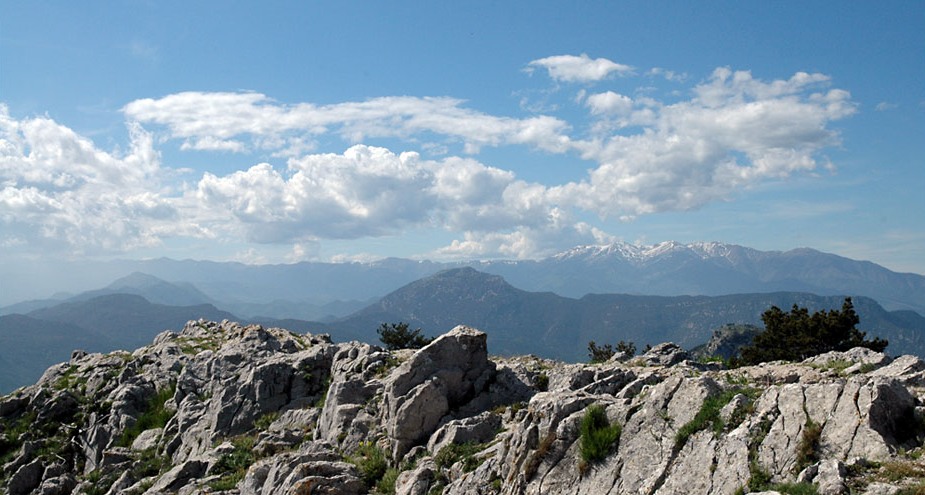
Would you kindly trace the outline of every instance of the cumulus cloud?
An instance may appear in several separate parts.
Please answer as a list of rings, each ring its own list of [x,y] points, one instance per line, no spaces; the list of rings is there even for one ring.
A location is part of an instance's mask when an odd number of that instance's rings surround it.
[[[620,64],[604,58],[591,59],[586,53],[579,56],[569,55],[552,56],[531,61],[527,66],[527,71],[531,72],[537,68],[546,69],[550,77],[557,81],[573,83],[583,83],[600,81],[615,73],[623,75],[630,75],[634,71],[631,66]]]
[[[593,94],[587,97],[586,104],[592,114],[613,114],[622,115],[629,114],[633,108],[633,102],[631,98],[611,91],[606,91],[608,92]]]
[[[334,104],[282,103],[255,92],[187,92],[130,102],[122,109],[128,121],[129,144],[125,151],[103,151],[84,137],[44,116],[16,120],[0,105],[0,246],[10,249],[40,243],[80,252],[121,252],[161,243],[172,237],[294,246],[290,259],[311,258],[325,239],[356,239],[432,229],[453,233],[457,240],[432,254],[447,257],[532,257],[574,245],[613,239],[593,218],[629,220],[644,214],[695,209],[712,202],[728,199],[757,184],[829,166],[819,151],[840,141],[830,124],[857,111],[848,92],[832,87],[827,75],[799,72],[787,78],[765,81],[747,72],[718,67],[708,78],[667,102],[638,89],[631,97],[608,88],[593,93],[584,90],[567,104],[579,106],[586,121],[566,121],[553,115],[497,116],[467,108],[464,101],[448,97],[382,97]],[[551,153],[571,154],[588,162],[587,171],[553,183],[532,182],[518,178],[511,163],[483,163],[472,156],[486,146],[519,146]],[[284,164],[261,162],[240,170],[220,173],[215,167],[183,184],[174,184],[178,171],[163,166],[155,145],[173,139],[182,150],[212,151],[219,161],[227,153],[254,152],[284,160]],[[604,59],[567,55],[535,60],[528,67],[546,69],[554,80],[569,82],[600,82],[612,74],[630,75],[633,69]],[[315,150],[333,135],[345,143],[332,154]],[[375,138],[393,138],[402,144],[395,150],[366,143]],[[424,158],[418,151],[429,151],[440,159]]]
[[[156,193],[160,156],[154,149],[151,135],[135,125],[129,125],[129,149],[123,153],[101,151],[89,140],[46,117],[39,117],[17,120],[11,117],[6,106],[0,105],[0,223],[4,239],[17,239],[16,245],[27,244],[33,249],[46,246],[73,253],[117,252],[157,244],[170,229],[160,224],[177,216],[176,208]]]
[[[251,241],[265,243],[288,242],[316,239],[350,239],[399,233],[409,227],[445,228],[454,231],[485,229],[508,229],[535,222],[534,217],[550,208],[544,197],[546,187],[516,180],[513,173],[490,167],[468,158],[452,157],[440,161],[424,160],[415,152],[395,153],[385,148],[356,144],[341,154],[315,154],[289,160],[287,171],[282,173],[265,163],[221,177],[206,173],[198,184],[195,196],[203,210],[227,217],[223,224],[237,226]]]
[[[649,123],[639,123],[640,133],[620,134],[576,143],[583,156],[598,163],[587,179],[552,187],[549,196],[567,204],[602,215],[630,219],[642,214],[695,209],[713,201],[725,199],[735,192],[765,180],[786,177],[794,173],[814,170],[819,164],[816,157],[818,150],[838,143],[838,134],[827,128],[829,122],[853,114],[855,107],[846,91],[823,87],[829,77],[819,74],[798,73],[789,79],[766,82],[753,78],[749,72],[719,68],[710,78],[693,89],[694,98],[680,102],[652,107]]]

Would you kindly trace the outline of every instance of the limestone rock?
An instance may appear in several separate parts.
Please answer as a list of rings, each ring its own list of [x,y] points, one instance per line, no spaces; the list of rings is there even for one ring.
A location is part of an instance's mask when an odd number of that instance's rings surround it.
[[[489,383],[496,375],[496,367],[487,357],[487,337],[483,332],[464,326],[458,326],[416,352],[390,375],[385,385],[384,398],[384,407],[386,415],[386,430],[393,441],[393,458],[400,459],[410,448],[427,440],[448,414],[476,398],[481,393],[487,391]]]
[[[648,365],[657,366],[670,366],[679,363],[688,358],[688,353],[674,343],[662,343],[653,347],[642,355],[640,359]]]
[[[846,487],[873,494],[893,494],[911,481],[883,482],[870,467],[919,448],[925,436],[925,363],[911,355],[891,358],[863,349],[821,355],[801,363],[777,362],[728,370],[686,362],[686,352],[673,344],[658,345],[639,358],[595,364],[568,364],[527,356],[488,358],[485,333],[459,326],[419,350],[390,351],[359,342],[331,343],[330,338],[253,325],[199,320],[157,336],[152,344],[131,353],[74,353],[69,361],[49,368],[39,382],[0,399],[0,431],[5,462],[0,473],[0,492],[21,494],[108,493],[205,493],[235,465],[247,471],[229,494],[323,493],[352,494],[369,493],[356,450],[370,444],[383,451],[380,467],[397,468],[396,494],[425,494],[442,488],[449,495],[608,494],[735,493],[760,469],[774,482],[812,481],[821,493],[845,493]],[[619,425],[620,436],[591,454],[583,452],[582,425],[591,405],[601,406],[608,424]],[[797,475],[799,445],[809,440],[820,461]]]

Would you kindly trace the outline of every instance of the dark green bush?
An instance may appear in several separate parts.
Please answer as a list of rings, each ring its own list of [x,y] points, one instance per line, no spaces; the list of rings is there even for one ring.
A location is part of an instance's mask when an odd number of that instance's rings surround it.
[[[467,442],[461,444],[453,443],[445,446],[434,456],[434,461],[438,468],[444,469],[449,468],[457,462],[462,462],[463,472],[470,472],[477,468],[484,460],[476,457],[476,454],[485,449],[486,445],[473,442]]]
[[[853,307],[851,298],[846,298],[841,310],[819,311],[810,315],[807,309],[794,305],[789,314],[774,305],[761,316],[766,329],[754,337],[752,344],[741,349],[741,363],[748,365],[777,360],[798,361],[816,355],[831,351],[845,351],[855,347],[865,347],[881,353],[887,346],[889,341],[878,338],[867,340],[866,334],[855,327],[860,321]]]
[[[410,330],[408,324],[403,322],[396,323],[381,323],[377,331],[382,342],[388,350],[407,349],[405,348],[415,349],[423,347],[430,343],[433,339],[423,337],[421,328],[414,330]]]
[[[618,423],[610,424],[603,406],[594,404],[587,408],[580,426],[580,452],[581,458],[587,465],[603,460],[617,448],[622,429]]]
[[[388,460],[384,451],[372,442],[363,442],[357,449],[349,460],[356,465],[360,475],[360,477],[367,487],[376,487],[383,478],[389,468],[388,464]]]

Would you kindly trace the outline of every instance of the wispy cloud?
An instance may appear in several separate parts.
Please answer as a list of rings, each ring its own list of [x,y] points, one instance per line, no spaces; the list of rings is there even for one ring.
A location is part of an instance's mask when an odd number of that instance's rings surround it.
[[[878,103],[875,108],[878,111],[886,111],[898,108],[898,105],[895,103],[883,101],[883,102]]]

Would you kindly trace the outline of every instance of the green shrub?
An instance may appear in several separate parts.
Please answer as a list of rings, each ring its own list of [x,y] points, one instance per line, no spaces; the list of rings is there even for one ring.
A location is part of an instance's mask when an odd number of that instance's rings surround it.
[[[589,357],[589,362],[592,364],[602,363],[608,361],[615,353],[612,346],[609,343],[599,347],[594,341],[590,341],[588,345]]]
[[[376,492],[383,495],[394,495],[396,482],[399,474],[400,474],[399,470],[395,468],[388,468],[383,475],[381,479],[376,485]]]
[[[132,465],[131,472],[133,479],[140,479],[157,475],[165,471],[171,465],[171,459],[166,455],[159,453],[156,447],[151,447],[141,452],[136,462]]]
[[[415,349],[423,347],[430,343],[433,339],[423,337],[421,328],[414,330],[410,330],[408,324],[403,322],[396,323],[382,323],[377,330],[381,340],[388,350],[407,349],[405,348]]]
[[[549,382],[549,377],[545,371],[539,373],[536,377],[535,384],[537,390],[544,392],[548,390]]]
[[[371,442],[364,442],[359,445],[353,456],[347,459],[357,467],[360,477],[367,487],[376,487],[378,483],[382,480],[388,469],[388,461],[386,455],[383,450]]]
[[[165,403],[174,395],[176,388],[175,383],[171,383],[168,387],[163,388],[159,391],[149,400],[143,413],[137,418],[136,422],[122,433],[117,444],[124,447],[129,447],[138,435],[147,430],[155,428],[163,428],[167,423],[174,413],[165,407]]]
[[[486,445],[473,442],[467,442],[462,444],[452,443],[441,448],[433,460],[439,469],[449,468],[457,462],[462,462],[463,472],[470,472],[477,468],[485,460],[476,457],[476,454],[485,449]]]
[[[807,418],[796,453],[796,465],[793,471],[798,473],[807,467],[819,461],[819,454],[818,449],[822,430],[822,426]]]
[[[212,468],[211,473],[222,477],[214,481],[208,485],[216,491],[233,489],[246,475],[247,470],[257,459],[253,449],[257,439],[253,436],[242,436],[231,439],[231,442],[234,448],[230,453],[223,454]]]
[[[682,426],[675,435],[674,451],[679,451],[683,448],[690,436],[702,430],[709,428],[717,434],[721,433],[726,426],[719,414],[721,409],[729,403],[736,394],[740,393],[740,389],[731,389],[705,399],[700,409],[692,420]]]
[[[765,325],[765,330],[754,337],[752,344],[741,349],[742,362],[747,365],[776,360],[798,361],[830,351],[846,351],[854,347],[865,347],[881,353],[887,347],[888,341],[878,338],[867,340],[866,334],[855,327],[860,321],[853,307],[851,298],[846,298],[841,310],[818,311],[810,315],[806,308],[801,308],[795,304],[788,314],[775,306],[764,312],[761,318]]]
[[[603,407],[597,404],[593,404],[587,408],[580,425],[580,455],[585,464],[592,464],[604,459],[617,448],[622,429],[618,423],[610,424]]]
[[[261,416],[255,421],[254,426],[257,430],[267,430],[271,424],[275,421],[280,417],[280,413],[277,411],[267,413]]]

